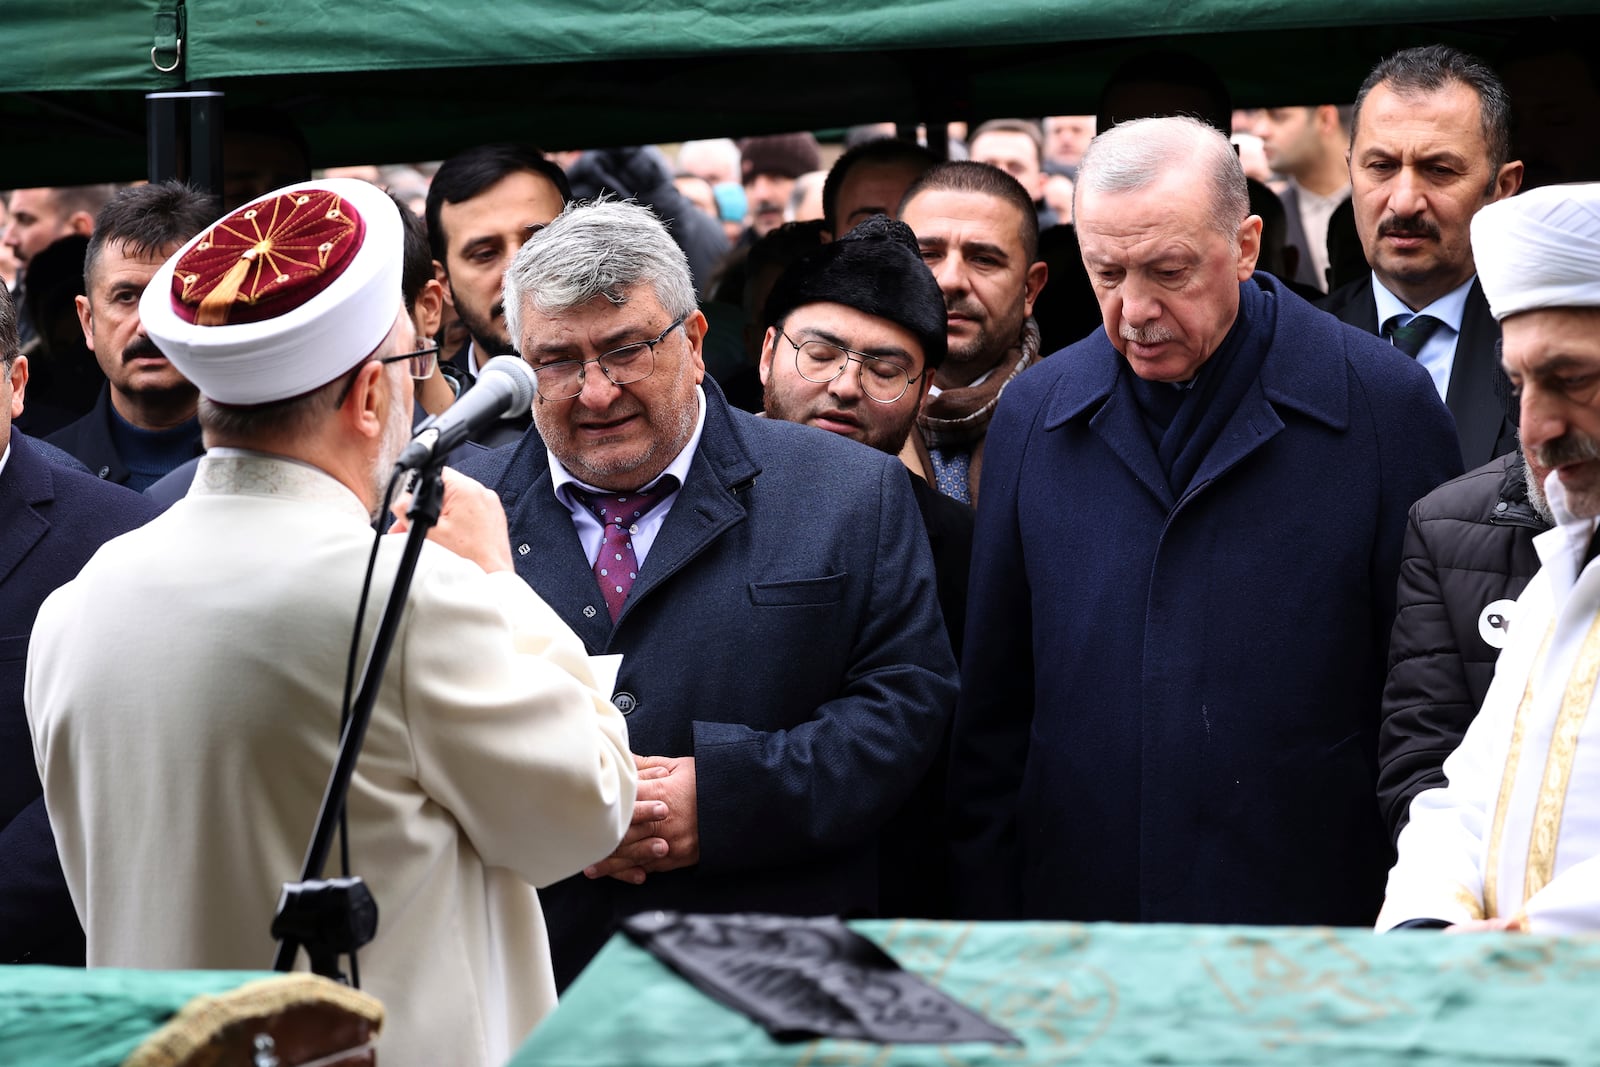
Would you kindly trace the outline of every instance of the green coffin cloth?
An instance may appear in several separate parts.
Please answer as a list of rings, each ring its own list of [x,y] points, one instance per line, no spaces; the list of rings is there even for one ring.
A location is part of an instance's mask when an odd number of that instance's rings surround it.
[[[699,993],[621,935],[609,943],[513,1061],[514,1067],[883,1067],[887,1065],[1148,1064],[1184,1065],[1327,1064],[1342,1067],[1401,1067],[1512,1064],[1576,1065],[1600,1063],[1600,939],[1403,932],[1383,936],[1351,929],[1077,924],[963,924],[905,921],[851,923],[909,968],[1023,1039],[1023,1050],[986,1045],[880,1046],[839,1040],[779,1046],[757,1025]]]
[[[115,1067],[196,995],[228,992],[254,979],[272,977],[271,972],[232,972],[93,970],[24,966],[0,968],[0,1063],[8,1067]]]

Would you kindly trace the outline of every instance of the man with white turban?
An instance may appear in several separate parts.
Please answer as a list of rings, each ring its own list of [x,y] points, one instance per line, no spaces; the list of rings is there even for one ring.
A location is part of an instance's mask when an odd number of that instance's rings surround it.
[[[1600,713],[1589,721],[1600,673],[1600,566],[1594,563],[1600,502],[1600,184],[1545,187],[1486,207],[1472,219],[1471,237],[1479,274],[1494,316],[1501,323],[1504,367],[1520,395],[1523,446],[1537,465],[1551,470],[1544,487],[1558,526],[1534,539],[1542,566],[1519,600],[1514,624],[1481,712],[1444,766],[1447,785],[1421,793],[1413,803],[1377,928],[1436,927],[1566,933],[1600,929],[1600,797],[1586,785],[1600,780]]]
[[[187,495],[150,524],[109,542],[42,605],[29,642],[25,693],[32,745],[65,880],[85,933],[87,965],[147,969],[262,969],[273,959],[272,921],[282,882],[297,878],[338,744],[348,651],[386,482],[411,432],[414,386],[432,367],[403,303],[404,226],[395,202],[378,188],[354,179],[325,179],[284,188],[235,210],[179,248],[140,289],[139,317],[152,340],[199,393],[199,417],[209,446]],[[502,1065],[556,1002],[546,926],[536,890],[609,854],[634,816],[637,777],[624,723],[576,636],[516,574],[499,499],[471,480],[447,471],[441,517],[422,548],[345,803],[352,872],[366,879],[382,913],[375,938],[360,952],[360,977],[388,1011],[378,1058],[388,1067]],[[404,540],[386,536],[379,547],[359,647],[370,648]]]

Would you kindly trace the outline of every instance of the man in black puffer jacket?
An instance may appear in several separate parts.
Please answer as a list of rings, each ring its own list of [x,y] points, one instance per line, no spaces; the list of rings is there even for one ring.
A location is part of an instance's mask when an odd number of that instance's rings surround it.
[[[1411,799],[1423,790],[1445,784],[1442,763],[1458,745],[1482,703],[1510,625],[1514,603],[1540,564],[1531,540],[1553,524],[1542,490],[1542,470],[1532,479],[1521,451],[1513,451],[1438,487],[1410,509],[1400,570],[1379,741],[1378,797],[1392,836],[1397,837],[1408,818]]]

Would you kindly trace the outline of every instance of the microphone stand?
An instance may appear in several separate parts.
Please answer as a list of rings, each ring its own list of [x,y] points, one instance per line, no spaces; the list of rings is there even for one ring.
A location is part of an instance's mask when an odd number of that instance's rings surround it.
[[[353,775],[426,536],[439,519],[443,500],[442,468],[446,457],[441,454],[419,467],[408,517],[409,531],[381,622],[371,643],[359,690],[341,738],[336,762],[322,800],[299,882],[285,883],[270,931],[279,944],[272,968],[279,972],[292,971],[299,948],[305,946],[315,974],[345,983],[339,968],[339,956],[353,953],[376,936],[377,904],[360,877],[320,880]]]

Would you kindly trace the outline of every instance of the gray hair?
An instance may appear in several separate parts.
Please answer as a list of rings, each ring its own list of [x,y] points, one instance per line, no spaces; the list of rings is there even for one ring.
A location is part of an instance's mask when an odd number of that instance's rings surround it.
[[[218,438],[218,442],[258,441],[309,435],[319,422],[336,409],[334,403],[355,373],[369,362],[365,359],[355,367],[335,379],[304,394],[261,405],[239,406],[220,404],[202,395],[198,401],[198,418],[205,436]]]
[[[1074,200],[1086,189],[1111,193],[1136,191],[1155,184],[1177,168],[1196,173],[1197,180],[1210,180],[1212,193],[1208,224],[1231,239],[1250,212],[1246,179],[1236,153],[1226,136],[1205,122],[1184,115],[1124,121],[1092,139],[1080,162]]]
[[[561,214],[522,245],[503,278],[503,303],[507,326],[514,347],[521,353],[523,304],[528,301],[541,315],[555,315],[583,305],[600,296],[621,307],[636,287],[649,284],[666,313],[675,317],[691,315],[698,307],[687,259],[655,213],[633,201],[600,201],[568,204]]]

